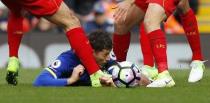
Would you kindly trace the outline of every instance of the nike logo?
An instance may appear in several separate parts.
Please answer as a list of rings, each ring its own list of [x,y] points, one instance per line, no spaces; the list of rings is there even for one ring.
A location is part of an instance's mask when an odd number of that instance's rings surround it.
[[[112,57],[117,57],[113,54],[111,54]]]
[[[166,84],[168,84],[173,80],[168,80],[170,81],[165,81]]]

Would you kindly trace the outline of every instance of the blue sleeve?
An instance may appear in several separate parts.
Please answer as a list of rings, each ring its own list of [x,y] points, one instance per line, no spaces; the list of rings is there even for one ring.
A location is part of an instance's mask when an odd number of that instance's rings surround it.
[[[67,79],[66,78],[58,79],[54,78],[47,70],[44,70],[36,79],[33,84],[35,86],[66,86],[67,84]]]
[[[75,67],[80,64],[81,64],[79,60],[72,51],[69,51],[65,52],[58,56],[56,60],[47,67],[49,68],[56,74],[57,78],[69,78],[73,71],[74,67]]]
[[[60,55],[59,56],[53,63],[48,66],[48,68],[47,68],[41,72],[41,73],[36,79],[34,82],[34,86],[66,86],[67,84],[67,77],[68,79],[71,75],[73,71],[73,68],[79,64],[80,64],[79,60],[72,51],[67,51],[65,52]]]

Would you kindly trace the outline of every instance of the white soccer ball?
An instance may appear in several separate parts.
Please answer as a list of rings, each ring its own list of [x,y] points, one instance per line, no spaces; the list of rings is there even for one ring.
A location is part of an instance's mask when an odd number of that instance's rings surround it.
[[[124,87],[128,88],[129,87],[134,87],[139,85],[139,82],[141,78],[140,79],[141,72],[137,65],[134,64],[130,62],[126,61],[122,62],[120,62],[115,65],[114,65],[109,68],[108,67],[108,71],[112,76],[112,78],[114,82],[117,87]]]

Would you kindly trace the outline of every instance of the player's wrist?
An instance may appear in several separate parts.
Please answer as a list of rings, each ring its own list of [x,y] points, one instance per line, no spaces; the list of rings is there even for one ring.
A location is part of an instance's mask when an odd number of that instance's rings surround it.
[[[67,84],[70,85],[76,82],[76,80],[71,77],[67,79]]]

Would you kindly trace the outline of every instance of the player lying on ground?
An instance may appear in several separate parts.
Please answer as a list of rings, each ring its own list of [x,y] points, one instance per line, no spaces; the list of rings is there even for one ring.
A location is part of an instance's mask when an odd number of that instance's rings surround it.
[[[19,47],[23,34],[23,17],[25,12],[28,12],[38,17],[43,17],[49,21],[61,27],[65,30],[67,38],[71,47],[75,52],[75,54],[79,57],[85,68],[90,76],[92,86],[96,87],[101,86],[99,79],[99,77],[103,76],[103,73],[99,68],[92,54],[93,54],[92,49],[87,39],[78,19],[74,14],[72,10],[69,9],[63,1],[64,0],[1,0],[8,8],[10,12],[9,16],[8,25],[8,40],[10,57],[7,70],[7,74],[6,79],[9,84],[17,85],[17,79],[19,67],[18,51]]]
[[[162,12],[164,11],[168,17],[174,9],[174,5],[170,6],[166,3],[165,2],[165,6],[163,10],[162,11],[160,7],[163,5],[155,2],[159,1],[152,0],[147,2],[154,2],[150,4],[150,8],[148,11],[148,5],[146,2],[147,0],[135,0],[135,2],[133,6],[133,2],[125,1],[121,3],[118,4],[118,9],[117,13],[124,14],[121,12],[126,12],[127,10],[127,15],[120,16],[116,16],[115,32],[114,37],[114,51],[119,61],[124,61],[126,58],[127,52],[129,47],[130,39],[130,29],[136,24],[140,25],[139,23],[144,20],[144,22],[151,30],[156,28],[157,30],[153,30],[157,33],[153,33],[149,36],[141,34],[141,42],[142,50],[144,58],[145,63],[144,61],[145,66],[147,64],[151,65],[151,68],[147,68],[148,71],[153,71],[152,66],[153,68],[154,62],[153,57],[155,60],[156,58],[156,63],[165,61],[162,66],[158,66],[158,70],[159,74],[162,74],[166,76],[167,73],[162,71],[166,71],[166,67],[165,63],[167,63],[166,54],[165,56],[166,45],[163,45],[165,40],[164,39],[165,37],[162,34],[160,30],[158,30],[159,27],[155,24],[159,24],[164,17],[163,14],[166,15]],[[192,68],[192,71],[196,71],[194,70],[197,69],[196,74],[204,74],[203,73],[203,67],[202,56],[201,52],[199,35],[197,25],[196,19],[192,11],[189,7],[188,1],[184,0],[182,0],[183,3],[178,5],[181,11],[181,16],[184,28],[189,42],[193,52],[193,58],[196,62],[193,61],[192,64],[196,64],[198,68]],[[154,70],[154,73],[149,73],[152,77],[157,76],[157,72],[158,71]],[[192,75],[196,73],[190,73],[189,81],[192,81],[192,77]],[[153,34],[162,35],[161,37],[158,36],[152,39]],[[151,45],[151,43],[155,43],[156,38],[159,43],[155,44],[157,46]],[[189,22],[193,22],[193,26],[188,27],[189,23]],[[169,2],[175,2],[176,4],[176,0],[169,0]],[[187,35],[192,32],[196,34],[194,35]],[[144,18],[145,12],[148,12],[146,17]],[[197,81],[197,79],[198,78],[193,78],[194,79],[193,81]],[[202,76],[199,76],[198,79],[202,79]],[[157,12],[162,15],[156,15]],[[152,14],[155,17],[151,17]],[[161,77],[162,78],[165,76],[158,76]],[[156,8],[156,9],[151,10],[153,9],[151,8]],[[162,16],[161,18],[158,16]],[[149,61],[149,60],[153,60],[153,61]],[[164,1],[159,0],[162,2]],[[156,10],[157,9],[157,11],[153,11]],[[188,18],[191,17],[190,19]]]
[[[79,59],[76,55],[74,51],[75,50],[70,50],[66,52],[65,52],[58,56],[58,57],[51,65],[44,69],[34,82],[33,86],[69,86],[67,85],[76,86],[90,86],[91,84],[90,77]],[[112,41],[108,33],[100,31],[95,31],[97,32],[93,32],[88,36],[90,43],[94,50],[94,56],[99,66],[100,64],[101,69],[106,70],[110,66],[115,63],[115,61],[110,59],[110,55],[109,55],[112,48]],[[109,79],[101,77],[100,80],[102,84],[110,86],[110,85],[114,86],[113,82],[111,78],[111,76]],[[141,75],[141,79],[139,83],[139,85],[143,85],[145,86],[151,82],[143,75]]]

